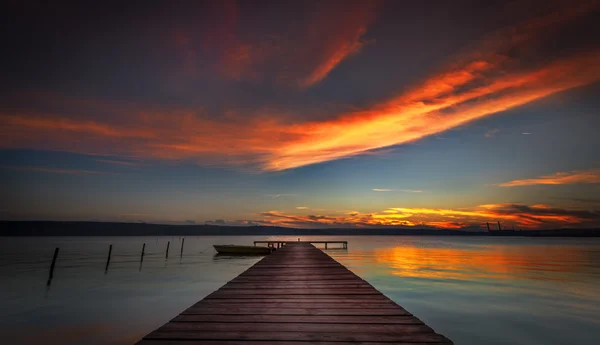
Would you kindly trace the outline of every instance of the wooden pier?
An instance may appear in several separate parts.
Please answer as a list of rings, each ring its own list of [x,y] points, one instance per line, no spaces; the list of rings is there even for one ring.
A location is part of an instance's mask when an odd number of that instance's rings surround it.
[[[200,344],[249,345],[310,344],[333,345],[358,344],[372,345],[395,344],[453,344],[450,340],[436,333],[428,326],[323,252],[309,243],[297,242],[288,242],[285,246],[263,259],[216,291],[181,313],[169,322],[143,338],[137,345],[185,345]]]
[[[347,241],[290,241],[266,240],[260,241],[254,241],[254,247],[258,244],[267,244],[267,246],[273,248],[277,248],[277,249],[282,247],[288,243],[297,243],[320,244],[324,244],[326,249],[348,249],[348,245]],[[328,244],[341,244],[341,248],[339,247],[335,248],[328,248]]]

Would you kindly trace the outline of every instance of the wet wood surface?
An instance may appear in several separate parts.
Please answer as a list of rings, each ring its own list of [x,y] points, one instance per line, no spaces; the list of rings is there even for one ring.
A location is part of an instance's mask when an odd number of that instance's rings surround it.
[[[205,344],[244,345],[282,344],[299,345],[315,344],[326,345],[363,344],[368,345],[391,344],[453,344],[450,340],[437,333],[403,308],[386,297],[365,281],[309,243],[288,243],[287,245],[266,257],[210,295],[187,309],[166,324],[144,337],[137,345],[182,345]]]

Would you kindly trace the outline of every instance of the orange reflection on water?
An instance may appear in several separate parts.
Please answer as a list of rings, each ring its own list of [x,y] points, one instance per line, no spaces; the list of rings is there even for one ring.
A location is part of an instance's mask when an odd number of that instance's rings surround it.
[[[582,268],[575,263],[585,260],[579,248],[573,246],[567,247],[555,247],[552,252],[543,246],[522,246],[493,245],[478,247],[474,249],[456,248],[433,248],[399,247],[380,249],[375,250],[376,262],[385,264],[394,269],[391,273],[398,276],[417,278],[453,280],[471,280],[484,278],[499,279],[565,280],[563,274],[577,271]]]

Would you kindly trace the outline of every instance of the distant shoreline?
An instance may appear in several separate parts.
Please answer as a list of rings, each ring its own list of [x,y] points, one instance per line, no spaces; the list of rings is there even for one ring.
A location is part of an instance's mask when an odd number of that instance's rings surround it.
[[[392,236],[500,236],[537,237],[600,237],[600,229],[573,229],[531,230],[515,231],[511,230],[473,231],[446,229],[412,229],[388,227],[382,228],[342,228],[304,229],[268,226],[185,225],[177,225],[142,223],[96,222],[64,221],[0,221],[0,236],[22,237],[29,236],[277,236],[308,236],[348,236],[353,235]]]

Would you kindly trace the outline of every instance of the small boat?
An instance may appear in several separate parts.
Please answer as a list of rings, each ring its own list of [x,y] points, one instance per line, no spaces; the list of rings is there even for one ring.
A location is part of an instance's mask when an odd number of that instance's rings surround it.
[[[236,255],[266,255],[271,253],[272,248],[264,247],[251,246],[235,245],[212,245],[219,254]]]

